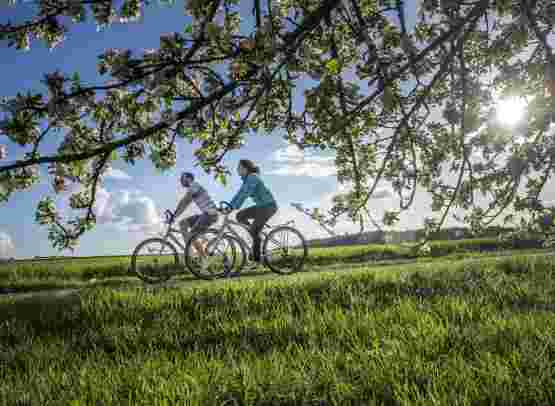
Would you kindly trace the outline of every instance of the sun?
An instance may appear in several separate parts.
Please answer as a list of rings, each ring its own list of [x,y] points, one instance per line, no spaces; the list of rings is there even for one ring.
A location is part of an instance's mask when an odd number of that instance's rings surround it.
[[[526,100],[522,98],[514,97],[510,97],[503,99],[499,100],[496,106],[496,112],[497,120],[503,125],[507,126],[512,127],[519,123],[524,117],[526,112],[527,104],[528,104]]]

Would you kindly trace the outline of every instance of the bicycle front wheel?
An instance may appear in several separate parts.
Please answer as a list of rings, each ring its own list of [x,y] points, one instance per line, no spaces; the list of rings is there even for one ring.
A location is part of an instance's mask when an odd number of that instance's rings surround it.
[[[188,269],[196,276],[201,279],[210,280],[226,276],[235,269],[240,270],[244,265],[246,261],[246,254],[243,246],[237,239],[231,235],[227,234],[218,237],[219,231],[215,229],[208,229],[199,232],[190,238],[187,242],[185,249],[185,262]],[[201,251],[196,251],[200,245]]]
[[[131,262],[131,272],[135,273],[142,281],[149,283],[158,283],[166,281],[179,269],[179,257],[176,248],[169,242],[160,238],[151,238],[140,243],[135,249],[132,255]]]
[[[306,240],[299,231],[294,228],[286,226],[280,226],[271,230],[264,241],[262,254],[265,265],[272,271],[279,274],[289,274],[297,272],[301,270],[308,255],[308,250]]]

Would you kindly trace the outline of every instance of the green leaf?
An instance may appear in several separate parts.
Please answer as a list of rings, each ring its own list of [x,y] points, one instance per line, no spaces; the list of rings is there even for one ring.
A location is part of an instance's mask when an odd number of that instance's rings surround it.
[[[219,35],[220,30],[218,26],[212,22],[207,24],[207,33],[209,37],[213,38],[217,38]]]
[[[391,112],[395,109],[396,105],[396,96],[391,86],[386,86],[383,91],[382,99],[384,110],[387,112]]]
[[[218,173],[216,176],[216,181],[224,186],[228,185],[227,184],[227,178],[225,173]]]
[[[338,59],[330,59],[326,64],[326,69],[330,75],[337,75],[339,72],[339,64],[337,60]]]
[[[397,222],[399,221],[399,212],[394,210],[386,210],[383,217],[383,221],[384,225],[388,226],[392,226]]]

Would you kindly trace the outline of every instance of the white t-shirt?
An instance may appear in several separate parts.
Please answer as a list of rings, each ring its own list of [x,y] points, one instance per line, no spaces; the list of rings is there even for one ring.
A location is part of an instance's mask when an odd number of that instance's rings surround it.
[[[201,212],[209,214],[213,214],[217,213],[217,207],[213,200],[210,197],[208,193],[201,185],[193,181],[189,189],[192,195],[193,200]]]

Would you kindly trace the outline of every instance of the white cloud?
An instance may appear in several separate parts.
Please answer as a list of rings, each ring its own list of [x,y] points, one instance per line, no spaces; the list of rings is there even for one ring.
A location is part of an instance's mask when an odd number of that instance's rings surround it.
[[[121,180],[130,180],[133,178],[132,177],[122,170],[115,168],[108,168],[104,174],[104,178],[108,179]]]
[[[320,177],[334,176],[336,173],[335,163],[333,157],[320,156],[310,152],[304,151],[292,144],[291,144],[277,150],[272,154],[271,158],[274,168],[266,172],[273,175],[290,176],[297,176]]]
[[[100,187],[97,192],[97,199],[95,203],[95,211],[97,218],[97,223],[111,225],[121,232],[156,232],[161,231],[162,220],[155,203],[151,198],[138,191],[122,190],[123,191],[110,192]]]
[[[11,238],[10,235],[5,232],[0,231],[0,258],[9,258],[14,256],[15,247]]]
[[[289,145],[284,148],[281,148],[275,151],[272,156],[274,161],[279,162],[300,162],[304,160],[304,152],[299,148],[294,145]]]
[[[308,239],[329,237],[328,232],[322,228],[319,224],[306,215],[291,207],[281,207],[276,215],[269,223],[276,224],[291,220],[295,220],[295,225],[303,234]],[[338,184],[336,192],[323,194],[318,199],[311,202],[307,202],[304,207],[311,210],[317,206],[322,214],[326,213],[333,205],[332,199],[334,195],[347,192],[349,190],[349,185]],[[337,223],[334,227],[329,227],[338,235],[356,233],[360,230],[359,225],[350,221],[346,215],[339,216]],[[386,205],[381,203],[377,206],[371,204],[371,212],[374,219],[381,225],[381,220]],[[387,188],[378,188],[374,193],[371,200],[386,199],[393,197],[391,190]],[[369,231],[377,229],[367,219],[365,222],[365,230]],[[387,206],[392,207],[388,200]]]
[[[332,207],[332,199],[335,195],[340,194],[346,193],[353,190],[353,185],[346,183],[348,184],[338,184],[336,191],[330,193],[324,194],[318,201],[312,202],[320,207],[328,209]],[[386,187],[376,188],[370,199],[371,200],[388,199],[393,198],[393,193],[391,189]]]
[[[323,177],[332,176],[336,174],[336,170],[333,166],[325,164],[317,163],[303,163],[293,166],[289,165],[280,167],[276,169],[269,171],[268,173],[273,175],[290,176],[298,176],[319,177]]]
[[[97,224],[111,225],[119,231],[125,232],[132,231],[157,232],[161,231],[162,219],[154,201],[142,192],[137,190],[122,190],[111,192],[102,187],[98,187],[96,194],[96,198],[94,208],[97,220]],[[77,192],[83,190],[82,185],[70,191],[66,192],[62,195],[61,201],[58,201],[58,207],[63,213],[70,214],[69,199],[71,192]]]
[[[127,232],[135,232],[156,233],[161,231],[163,223],[154,201],[149,197],[138,191],[123,190],[112,193],[107,192],[105,203],[103,202],[102,220],[106,223],[112,224],[118,231]]]
[[[291,220],[295,220],[294,227],[300,231],[307,240],[314,238],[322,238],[330,235],[315,222],[307,216],[290,206],[279,206],[279,209],[275,216],[269,220],[269,224],[276,225],[284,223]]]
[[[102,188],[98,188],[96,195],[95,205],[94,207],[97,218],[97,224],[103,224],[112,222],[114,218],[114,214],[113,212],[114,208],[112,196],[106,189]]]
[[[428,193],[418,188],[413,205],[406,211],[400,212],[400,221],[392,227],[385,227],[382,223],[383,216],[386,210],[399,210],[399,200],[389,187],[385,186],[376,189],[369,203],[370,212],[374,220],[385,230],[389,229],[398,230],[414,230],[422,227],[424,217],[433,215],[430,206],[431,200]],[[330,235],[305,214],[283,204],[274,218],[270,220],[270,224],[275,224],[293,219],[307,239],[326,237]],[[308,209],[319,208],[321,213],[327,212],[332,206],[332,197],[337,194],[348,192],[350,186],[338,184],[335,192],[323,194],[311,201],[304,202],[303,206]],[[337,235],[359,232],[359,224],[352,223],[344,214],[338,218],[338,223],[333,229]],[[452,218],[450,213],[443,227],[448,227],[458,225]],[[377,229],[370,221],[365,220],[365,231],[371,231]]]
[[[122,204],[120,203],[117,207],[115,213],[117,217],[130,219],[131,223],[135,225],[145,225],[149,226],[161,223],[160,216],[156,209],[154,201],[148,197],[144,196],[136,197],[131,199],[127,198],[127,202]]]

